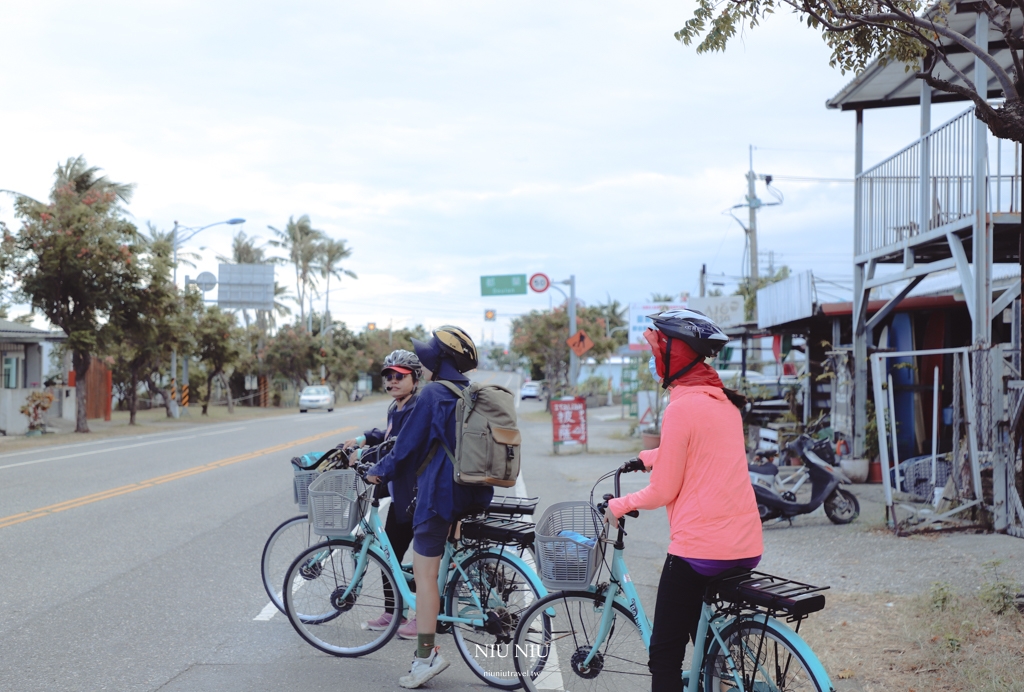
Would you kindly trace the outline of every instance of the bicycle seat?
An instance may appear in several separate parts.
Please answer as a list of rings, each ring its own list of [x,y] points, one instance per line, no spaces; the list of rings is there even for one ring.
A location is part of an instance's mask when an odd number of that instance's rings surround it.
[[[777,465],[770,463],[766,464],[760,465],[752,465],[748,464],[748,471],[754,473],[765,475],[777,475],[779,471]]]

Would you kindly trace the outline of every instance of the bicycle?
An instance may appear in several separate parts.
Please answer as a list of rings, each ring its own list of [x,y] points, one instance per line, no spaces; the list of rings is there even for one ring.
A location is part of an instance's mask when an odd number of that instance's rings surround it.
[[[284,521],[272,531],[265,544],[261,558],[261,576],[264,587],[272,603],[283,613],[284,607],[280,587],[295,555],[306,548],[325,539],[313,533],[308,510],[308,487],[323,470],[338,462],[339,457],[346,457],[349,450],[333,449],[327,452],[312,452],[290,459],[294,474],[293,481],[293,500],[302,513]]]
[[[652,628],[624,560],[625,517],[617,522],[617,536],[612,542],[599,510],[620,493],[619,477],[622,473],[642,470],[642,462],[632,459],[614,472],[614,495],[608,494],[597,508],[591,503],[560,503],[549,508],[537,525],[535,542],[543,582],[549,589],[565,588],[535,602],[521,617],[514,637],[513,664],[526,689],[607,690],[650,690],[651,680],[646,664]],[[823,587],[816,587],[747,570],[732,570],[713,582],[706,593],[689,670],[682,673],[686,691],[783,692],[810,690],[830,692],[833,687],[821,663],[797,632],[804,618],[824,607]],[[607,583],[591,585],[603,562],[602,547],[610,543],[614,549]],[[778,615],[796,623],[796,630],[779,621]],[[577,532],[581,537],[566,538],[561,531]]]
[[[349,657],[363,656],[382,648],[395,634],[407,607],[415,609],[415,595],[410,588],[411,566],[399,564],[378,514],[379,501],[373,497],[372,487],[362,482],[367,466],[323,473],[310,488],[310,504],[315,532],[336,536],[304,550],[293,561],[283,581],[285,611],[297,633],[316,649],[336,656]],[[438,627],[452,633],[461,656],[475,675],[491,686],[513,690],[521,686],[507,654],[521,612],[547,593],[537,574],[521,556],[533,541],[533,524],[517,519],[534,511],[538,498],[498,497],[485,511],[455,521],[441,561],[438,583],[443,608]],[[393,615],[384,630],[371,630],[367,625],[384,611]]]

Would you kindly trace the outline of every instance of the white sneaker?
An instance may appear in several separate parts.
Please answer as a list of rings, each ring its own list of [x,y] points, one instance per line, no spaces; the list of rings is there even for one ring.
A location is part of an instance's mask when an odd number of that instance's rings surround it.
[[[435,646],[428,658],[422,658],[415,656],[409,673],[399,679],[399,685],[404,688],[417,688],[427,681],[431,679],[447,668],[450,664],[439,653],[439,646]]]

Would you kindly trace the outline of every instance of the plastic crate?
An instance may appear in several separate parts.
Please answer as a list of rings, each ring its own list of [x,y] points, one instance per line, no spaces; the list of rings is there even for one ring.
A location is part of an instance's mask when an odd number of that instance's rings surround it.
[[[353,469],[326,471],[318,476],[308,488],[309,508],[314,534],[325,536],[336,536],[350,534],[356,529],[364,515],[366,502],[364,496],[365,486]]]
[[[298,506],[300,511],[308,512],[308,490],[311,483],[320,475],[320,471],[301,471],[296,468],[293,480],[293,497],[295,502]]]
[[[603,545],[600,540],[604,525],[602,519],[594,507],[587,502],[576,502],[553,503],[544,513],[536,526],[534,546],[538,562],[541,581],[549,591],[580,589],[587,587],[594,579],[603,554]],[[595,546],[591,548],[568,537],[558,535],[563,531],[571,531],[596,541]]]

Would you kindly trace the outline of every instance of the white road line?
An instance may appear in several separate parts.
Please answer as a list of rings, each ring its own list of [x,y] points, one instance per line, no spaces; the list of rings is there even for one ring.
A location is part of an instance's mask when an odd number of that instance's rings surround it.
[[[272,602],[268,602],[261,612],[254,618],[254,621],[268,621],[274,617],[279,611],[275,604]],[[279,592],[279,598],[281,595]]]
[[[176,441],[240,431],[246,428],[242,426],[223,430],[212,431],[204,433],[188,435],[172,438],[150,439],[136,444],[92,450],[65,455],[45,458],[0,466],[0,470],[54,461],[81,457],[110,452],[147,446]]]

